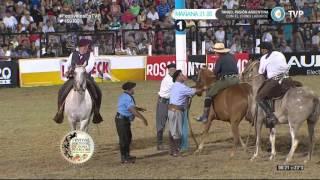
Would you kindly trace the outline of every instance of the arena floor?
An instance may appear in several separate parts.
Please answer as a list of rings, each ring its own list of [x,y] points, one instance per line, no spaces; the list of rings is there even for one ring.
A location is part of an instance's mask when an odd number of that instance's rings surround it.
[[[192,154],[196,146],[190,138],[191,150],[183,154],[183,157],[173,158],[165,152],[159,153],[155,148],[155,112],[157,93],[161,82],[148,82],[137,82],[136,99],[138,105],[147,108],[146,116],[149,124],[146,128],[140,120],[136,119],[132,126],[133,132],[132,154],[138,157],[136,164],[123,165],[119,163],[118,139],[115,127],[114,118],[116,111],[117,96],[121,93],[121,83],[107,83],[99,84],[103,91],[102,114],[105,121],[99,126],[91,124],[89,128],[89,132],[95,141],[96,149],[92,158],[87,163],[77,166],[71,164],[64,160],[60,153],[59,145],[62,138],[70,129],[69,124],[65,121],[60,126],[52,120],[56,110],[56,97],[59,86],[9,89],[0,89],[1,94],[0,107],[1,120],[0,131],[0,178],[137,178],[238,178],[319,178],[320,146],[320,126],[318,122],[316,130],[316,144],[312,162],[303,165],[308,146],[306,123],[301,127],[299,134],[300,143],[295,154],[292,164],[305,166],[303,171],[277,171],[276,166],[283,163],[291,145],[288,125],[283,125],[277,128],[276,149],[278,153],[274,161],[269,161],[267,152],[268,142],[267,130],[263,129],[262,142],[262,151],[260,158],[253,162],[249,161],[254,149],[254,133],[252,128],[249,145],[249,153],[244,152],[241,148],[236,154],[234,158],[230,158],[232,143],[232,138],[229,124],[218,121],[214,122],[203,153],[199,155]],[[295,77],[320,95],[320,78],[317,76]],[[190,116],[193,117],[202,112],[202,98],[194,97]],[[250,127],[248,122],[243,121],[240,125],[242,138],[246,139]],[[199,138],[203,125],[191,119],[193,129]]]

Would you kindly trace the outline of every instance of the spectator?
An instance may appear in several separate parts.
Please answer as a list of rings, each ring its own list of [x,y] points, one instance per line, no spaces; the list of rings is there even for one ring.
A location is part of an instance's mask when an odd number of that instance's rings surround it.
[[[271,35],[271,30],[269,27],[265,32],[262,37],[262,41],[265,42],[271,42],[272,43],[273,42],[272,33]]]
[[[135,17],[132,21],[125,26],[125,29],[133,30],[136,29],[136,30],[140,29],[140,26],[137,22]]]
[[[320,49],[320,31],[316,31],[312,37],[312,50],[315,51],[319,51]]]
[[[228,9],[237,9],[238,5],[238,2],[235,0],[225,0],[224,2],[224,6]]]
[[[215,37],[217,41],[217,42],[221,42],[224,43],[225,39],[225,32],[222,26],[220,26],[218,30],[218,31],[215,32]]]
[[[141,8],[140,13],[137,17],[137,20],[139,24],[141,24],[145,22],[147,18],[146,15],[145,10],[142,10]]]
[[[301,33],[296,29],[294,30],[293,31],[292,46],[294,52],[304,51],[305,50],[304,43]]]
[[[139,0],[134,0],[131,6],[130,7],[130,11],[135,17],[139,15],[138,14],[140,13],[140,7],[137,1]]]
[[[34,22],[34,20],[32,16],[30,16],[30,12],[26,10],[24,13],[24,16],[21,17],[20,23],[23,25],[27,27],[28,25],[29,27],[29,24]]]
[[[14,31],[16,30],[16,27],[18,23],[17,20],[14,16],[13,17],[11,12],[7,10],[6,13],[5,17],[3,18],[3,22],[6,28],[11,30]]]
[[[280,52],[287,53],[291,53],[292,52],[292,48],[291,50],[290,46],[287,45],[286,41],[281,41],[280,48],[279,47],[280,51]]]
[[[118,17],[113,17],[113,21],[109,24],[109,29],[112,30],[119,30],[121,28],[121,24],[117,18]]]
[[[45,33],[51,32],[55,32],[55,31],[52,21],[48,20],[50,21],[46,21],[48,22],[42,27],[42,32]]]
[[[170,7],[168,3],[167,4],[167,0],[161,0],[161,2],[157,7],[157,9],[156,7],[159,17],[160,21],[162,21],[166,15],[166,14],[170,12]]]
[[[117,2],[116,0],[112,0],[111,11],[111,16],[116,17],[120,17],[121,15],[121,10],[120,6]]]
[[[207,9],[212,9],[214,5],[212,0],[204,0],[202,4],[202,8]]]
[[[105,27],[102,25],[100,20],[97,20],[95,21],[94,30],[97,31],[105,30]]]
[[[155,22],[160,19],[159,18],[158,12],[156,12],[154,7],[152,6],[151,5],[150,10],[147,15],[147,19],[148,18],[152,20],[152,22]]]

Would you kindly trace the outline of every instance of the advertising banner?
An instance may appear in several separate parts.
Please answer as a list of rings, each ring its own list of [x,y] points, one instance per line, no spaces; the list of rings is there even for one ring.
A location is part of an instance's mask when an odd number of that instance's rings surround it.
[[[166,75],[167,71],[166,66],[171,63],[176,63],[176,56],[172,55],[168,55],[170,56],[149,56],[147,57],[146,68],[146,80],[162,80],[162,78]]]
[[[17,62],[11,61],[0,61],[0,87],[17,87],[18,85],[18,66]]]
[[[319,54],[305,53],[285,53],[286,59],[290,67],[289,75],[320,75],[320,56]]]

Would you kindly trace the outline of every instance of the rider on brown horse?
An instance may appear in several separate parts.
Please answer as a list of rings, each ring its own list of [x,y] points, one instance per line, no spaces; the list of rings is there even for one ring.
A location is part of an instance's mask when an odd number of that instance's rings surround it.
[[[93,103],[93,112],[94,114],[92,123],[99,123],[103,121],[103,120],[99,112],[101,104],[101,100],[102,94],[100,89],[97,85],[94,80],[90,75],[90,73],[94,67],[95,59],[93,53],[89,52],[89,48],[91,41],[86,39],[81,39],[78,44],[79,48],[79,51],[73,51],[69,57],[66,65],[68,69],[66,75],[68,79],[60,89],[58,95],[58,111],[54,117],[54,121],[58,123],[62,123],[63,119],[64,111],[64,102],[71,89],[73,88],[73,72],[76,66],[77,65],[81,65],[86,64],[86,70],[88,78],[87,79],[87,88],[91,96]]]
[[[263,55],[260,60],[259,74],[266,74],[267,79],[264,83],[260,88],[257,94],[256,100],[259,105],[265,112],[267,117],[267,121],[266,126],[268,128],[272,128],[277,123],[277,119],[273,112],[268,100],[274,97],[278,97],[278,93],[280,92],[281,86],[280,80],[286,77],[286,74],[289,68],[288,64],[287,64],[285,56],[280,52],[273,50],[271,43],[267,42],[262,42],[259,46]]]
[[[211,104],[212,104],[212,100],[219,92],[220,91],[228,87],[239,83],[238,72],[238,70],[236,60],[234,56],[229,53],[230,49],[225,48],[224,44],[222,43],[216,43],[214,46],[214,51],[218,53],[219,57],[215,65],[215,67],[214,72],[218,80],[210,86],[208,91],[207,91],[205,100],[204,104],[204,108],[203,115],[197,118],[195,119],[203,122],[207,121]]]

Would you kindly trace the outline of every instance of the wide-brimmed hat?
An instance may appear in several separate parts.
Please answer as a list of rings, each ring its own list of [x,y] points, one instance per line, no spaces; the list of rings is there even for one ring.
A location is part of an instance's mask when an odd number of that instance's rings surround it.
[[[226,53],[230,51],[230,49],[226,48],[225,47],[224,43],[215,43],[213,47],[214,52],[221,53]]]
[[[129,82],[127,82],[122,85],[122,89],[125,90],[129,90],[135,87],[136,85],[136,83],[128,81]]]

